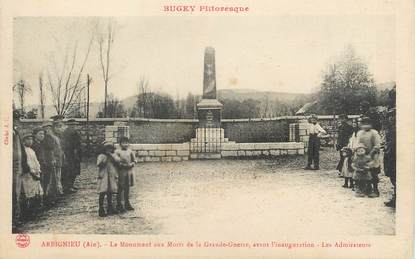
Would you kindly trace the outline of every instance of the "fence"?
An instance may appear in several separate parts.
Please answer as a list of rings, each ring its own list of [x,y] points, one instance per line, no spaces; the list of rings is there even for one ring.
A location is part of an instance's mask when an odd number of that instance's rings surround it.
[[[208,127],[200,128],[196,128],[196,137],[191,140],[191,151],[194,153],[217,153],[221,151],[221,147],[224,140],[224,133],[223,129],[212,126],[206,126]]]

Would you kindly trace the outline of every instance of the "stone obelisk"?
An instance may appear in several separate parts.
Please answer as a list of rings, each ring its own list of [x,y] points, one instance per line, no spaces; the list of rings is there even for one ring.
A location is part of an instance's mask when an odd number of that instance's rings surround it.
[[[216,87],[215,54],[215,49],[212,47],[206,47],[204,55],[204,68],[203,89],[203,93],[202,100],[197,104],[199,124],[199,128],[220,128],[221,115],[221,111],[223,106],[217,99]]]
[[[191,139],[191,150],[190,159],[221,159],[221,144],[228,141],[224,137],[224,129],[221,128],[221,112],[223,105],[217,100],[216,85],[215,62],[215,51],[213,47],[208,47],[205,49],[204,60],[203,94],[201,101],[197,105],[199,124],[197,129],[195,138]]]

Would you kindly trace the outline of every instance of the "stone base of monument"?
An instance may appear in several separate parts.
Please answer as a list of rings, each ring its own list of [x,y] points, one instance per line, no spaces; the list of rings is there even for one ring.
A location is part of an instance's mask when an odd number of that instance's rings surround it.
[[[191,151],[190,158],[193,159],[221,159],[221,148],[222,144],[227,143],[236,143],[231,141],[224,137],[224,128],[208,128],[196,128],[196,137],[191,139],[190,144],[190,153]]]
[[[191,153],[190,155],[190,159],[199,160],[211,160],[220,159],[222,158],[221,153]]]
[[[198,112],[199,128],[220,128],[221,114],[221,110],[223,106],[218,100],[214,99],[202,99],[197,105]]]

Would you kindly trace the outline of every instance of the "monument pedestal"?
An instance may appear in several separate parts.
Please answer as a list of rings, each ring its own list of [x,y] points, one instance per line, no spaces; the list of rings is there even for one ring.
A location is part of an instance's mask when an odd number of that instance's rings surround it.
[[[197,105],[198,112],[199,128],[220,128],[221,115],[221,111],[223,106],[222,102],[221,104],[217,99],[202,99]]]
[[[229,141],[224,137],[224,129],[221,128],[221,110],[223,106],[217,99],[202,99],[197,105],[198,113],[199,125],[196,130],[196,134],[195,138],[191,139],[191,154],[190,158],[195,159],[220,159],[221,144]]]

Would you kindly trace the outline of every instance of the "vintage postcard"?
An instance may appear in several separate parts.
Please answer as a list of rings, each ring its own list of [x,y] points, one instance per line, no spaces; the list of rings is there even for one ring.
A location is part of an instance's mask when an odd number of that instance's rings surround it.
[[[1,145],[1,190],[0,258],[197,258],[269,257],[274,258],[412,258],[414,242],[414,158],[415,2],[411,0],[318,1],[152,1],[146,0],[100,1],[0,0]]]

